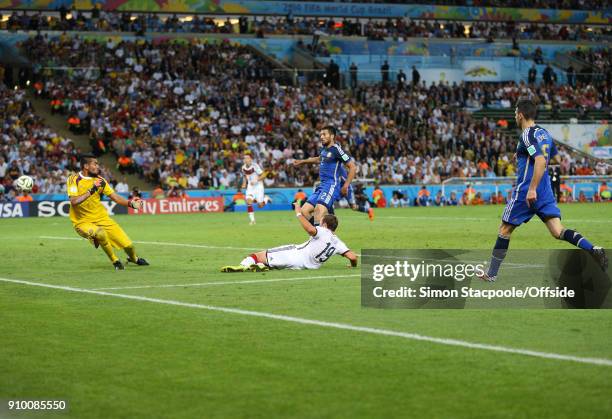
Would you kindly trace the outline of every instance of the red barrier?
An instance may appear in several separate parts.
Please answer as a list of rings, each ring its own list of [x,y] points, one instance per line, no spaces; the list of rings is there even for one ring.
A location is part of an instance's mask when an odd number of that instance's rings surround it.
[[[167,214],[188,213],[211,212],[223,212],[224,206],[224,201],[222,197],[209,197],[207,198],[178,198],[156,199],[143,199],[143,207],[139,210],[129,208],[129,214],[139,215],[146,214]]]

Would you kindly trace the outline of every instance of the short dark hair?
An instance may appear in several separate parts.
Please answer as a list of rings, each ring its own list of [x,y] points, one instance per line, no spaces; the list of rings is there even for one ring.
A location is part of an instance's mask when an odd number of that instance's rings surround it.
[[[537,113],[537,109],[536,105],[532,100],[528,99],[520,99],[517,103],[516,107],[519,113],[523,114],[524,118],[530,120],[535,120]]]
[[[87,165],[93,159],[97,159],[95,158],[97,157],[92,154],[82,154],[80,158],[80,165],[82,169],[86,163]]]
[[[338,224],[338,220],[336,216],[331,214],[328,214],[323,217],[322,222],[326,225],[329,230],[334,231],[337,229]]]
[[[323,127],[322,130],[327,130],[331,135],[336,136],[337,132],[336,128],[334,126],[330,125],[327,125]]]

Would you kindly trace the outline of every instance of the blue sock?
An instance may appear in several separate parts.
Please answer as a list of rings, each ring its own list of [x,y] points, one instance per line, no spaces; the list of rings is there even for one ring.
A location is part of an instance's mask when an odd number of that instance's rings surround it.
[[[567,229],[562,233],[561,239],[566,241],[582,249],[589,251],[593,250],[593,245],[585,238],[578,232],[573,230]]]
[[[509,245],[510,239],[511,238],[499,235],[496,241],[495,246],[492,253],[492,256],[488,272],[487,273],[489,277],[496,277],[498,273],[500,267],[506,255]]]

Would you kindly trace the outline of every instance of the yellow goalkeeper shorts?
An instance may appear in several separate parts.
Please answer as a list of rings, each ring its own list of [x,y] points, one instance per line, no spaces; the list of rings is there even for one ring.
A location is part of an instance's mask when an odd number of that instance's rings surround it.
[[[74,225],[76,232],[81,236],[89,240],[93,244],[95,236],[100,228],[102,228],[112,246],[117,249],[123,249],[132,245],[132,242],[122,228],[116,222],[109,218],[93,222],[91,221],[81,222]]]

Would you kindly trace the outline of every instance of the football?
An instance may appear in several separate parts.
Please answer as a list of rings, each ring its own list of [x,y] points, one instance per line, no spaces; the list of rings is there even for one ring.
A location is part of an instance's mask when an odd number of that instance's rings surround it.
[[[18,178],[16,182],[16,186],[22,191],[24,191],[28,192],[32,190],[34,183],[33,179],[29,176],[25,175],[23,175]]]

